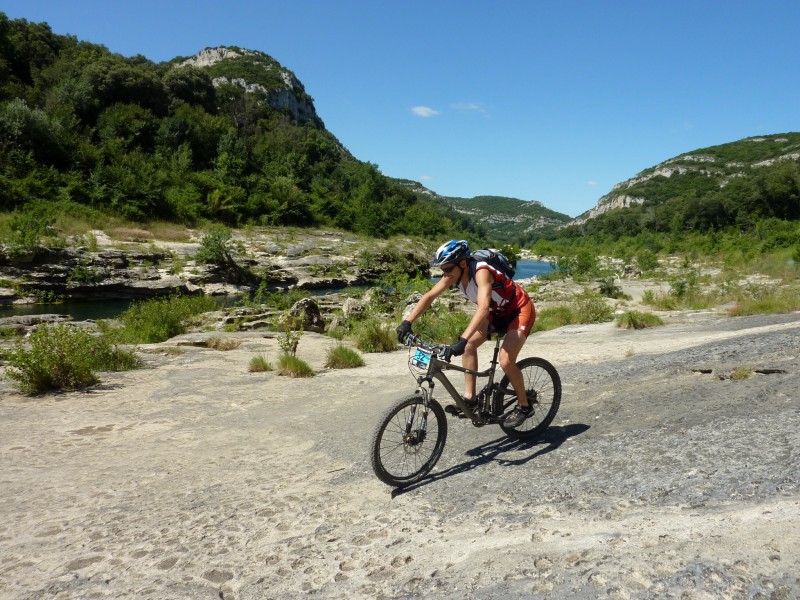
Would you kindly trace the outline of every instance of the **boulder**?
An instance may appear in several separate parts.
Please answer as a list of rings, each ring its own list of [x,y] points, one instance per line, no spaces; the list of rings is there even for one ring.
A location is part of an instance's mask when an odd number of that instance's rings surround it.
[[[319,333],[323,333],[325,328],[325,323],[323,319],[318,304],[311,298],[303,298],[294,304],[289,311],[289,317],[293,319],[298,329]]]
[[[362,315],[365,310],[365,303],[351,297],[347,297],[344,301],[342,307],[343,315],[345,319],[356,318]]]

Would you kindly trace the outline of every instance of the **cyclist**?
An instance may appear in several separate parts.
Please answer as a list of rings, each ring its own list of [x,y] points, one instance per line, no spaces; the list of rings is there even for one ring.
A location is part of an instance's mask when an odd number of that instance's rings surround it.
[[[471,256],[469,245],[466,240],[451,240],[440,246],[434,255],[433,266],[442,268],[443,277],[422,297],[397,329],[398,340],[402,343],[412,331],[412,323],[426,311],[437,297],[450,287],[457,287],[469,300],[477,305],[475,313],[460,338],[445,350],[445,359],[449,361],[451,357],[463,355],[462,366],[476,372],[478,368],[477,348],[495,332],[507,331],[499,356],[499,364],[513,385],[518,401],[514,411],[504,420],[504,424],[511,427],[517,427],[531,414],[522,374],[516,364],[517,358],[535,321],[535,308],[527,293],[509,278],[492,266]],[[477,405],[476,394],[476,379],[474,375],[465,374],[464,402],[471,408]]]

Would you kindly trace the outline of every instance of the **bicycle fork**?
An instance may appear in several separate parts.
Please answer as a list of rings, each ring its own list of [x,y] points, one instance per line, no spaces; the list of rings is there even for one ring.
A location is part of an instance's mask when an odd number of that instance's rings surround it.
[[[412,405],[406,420],[404,437],[403,438],[404,443],[410,446],[414,446],[424,442],[427,432],[427,418],[429,410],[428,404],[430,396],[429,392],[420,386],[416,392],[423,396],[422,413],[417,424],[416,413],[420,405],[416,404]]]

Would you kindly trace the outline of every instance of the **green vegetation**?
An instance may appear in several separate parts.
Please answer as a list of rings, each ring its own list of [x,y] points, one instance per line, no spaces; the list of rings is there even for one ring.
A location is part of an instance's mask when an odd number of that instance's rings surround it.
[[[574,301],[566,303],[539,311],[533,328],[533,332],[549,330],[572,324],[587,324],[607,322],[613,320],[613,308],[598,294],[589,291],[585,292],[576,297]]]
[[[732,371],[730,375],[730,379],[735,381],[747,379],[751,377],[753,373],[752,369],[745,367],[737,367]]]
[[[636,311],[628,311],[619,315],[616,320],[617,327],[624,329],[641,329],[664,325],[663,320],[658,316],[651,313]]]
[[[264,372],[273,370],[273,365],[268,361],[266,357],[263,353],[259,353],[251,358],[249,364],[248,372]]]
[[[21,337],[21,333],[18,329],[14,327],[2,326],[0,329],[0,340],[5,339],[15,339]]]
[[[445,204],[461,215],[466,227],[469,221],[476,223],[473,229],[477,237],[485,238],[497,245],[524,245],[532,239],[555,234],[558,226],[563,226],[571,220],[570,216],[548,209],[539,203],[512,198],[493,196],[478,196],[469,199],[448,197],[441,199]],[[507,250],[503,249],[504,254],[510,258]],[[486,225],[487,221],[491,222],[491,228]]]
[[[286,312],[276,325],[281,332],[278,338],[278,344],[283,354],[292,357],[296,355],[298,345],[303,333],[300,322],[299,323]]]
[[[113,346],[104,337],[96,337],[82,330],[67,324],[39,327],[30,335],[28,349],[19,341],[15,350],[7,353],[5,358],[9,366],[6,373],[7,378],[17,383],[21,391],[29,393],[63,389],[73,390],[88,387],[98,381],[95,371],[126,370],[137,368],[141,361],[132,353]]]
[[[326,368],[339,369],[353,368],[360,367],[365,365],[363,358],[353,349],[341,344],[338,344],[328,349],[325,365]]]
[[[614,256],[637,261],[641,270],[647,272],[656,268],[656,254],[678,254],[716,257],[734,264],[747,264],[761,256],[783,251],[793,256],[800,253],[800,163],[795,156],[800,150],[800,133],[787,133],[755,139],[748,139],[688,153],[638,174],[636,178],[618,187],[608,196],[608,200],[623,195],[640,199],[642,204],[609,211],[580,225],[568,227],[553,235],[541,236],[532,246],[540,254],[576,258],[582,251],[594,255]]]
[[[130,343],[158,343],[185,332],[189,321],[193,316],[216,309],[216,303],[213,298],[205,296],[187,296],[174,295],[164,298],[159,298],[136,302],[118,317],[122,324],[122,329],[112,329],[104,325],[106,335],[115,340]]]
[[[266,281],[261,281],[255,292],[250,293],[240,300],[239,304],[243,306],[253,307],[257,307],[261,305],[268,305],[285,312],[300,300],[309,296],[309,292],[305,290],[295,289],[279,292],[272,292],[268,291]]]
[[[615,299],[626,299],[630,301],[631,297],[623,292],[621,287],[615,283],[614,277],[610,276],[599,281],[599,293],[604,297]]]
[[[292,377],[312,377],[315,373],[308,363],[293,355],[281,354],[278,359],[277,374],[280,375]]]
[[[357,322],[353,329],[352,336],[355,340],[357,348],[361,351],[369,353],[386,352],[391,352],[397,348],[397,341],[396,334],[392,325],[376,317],[371,317],[361,321]]]
[[[157,64],[142,56],[126,57],[108,51],[105,47],[53,32],[46,23],[33,23],[0,15],[0,207],[16,212],[2,240],[27,249],[50,234],[41,224],[65,216],[118,217],[141,223],[155,219],[194,225],[208,220],[238,227],[243,224],[329,226],[380,237],[402,234],[442,237],[464,235],[469,224],[452,210],[381,174],[376,165],[355,160],[313,113],[304,121],[270,106],[262,92],[250,92],[230,83],[214,88],[214,77],[241,78],[269,89],[288,89],[281,73],[292,74],[260,51],[221,61],[208,68],[180,67],[180,60]],[[311,100],[297,81],[290,91],[309,106]],[[39,205],[48,207],[44,215],[37,209]]]
[[[740,300],[728,313],[732,316],[740,316],[758,314],[782,314],[800,310],[800,291],[796,288],[782,288],[776,289],[763,287],[765,288],[753,288],[751,297]]]
[[[471,313],[460,310],[450,310],[445,303],[436,302],[423,316],[414,323],[413,328],[415,334],[436,344],[451,344],[457,340],[465,330],[471,319]]]

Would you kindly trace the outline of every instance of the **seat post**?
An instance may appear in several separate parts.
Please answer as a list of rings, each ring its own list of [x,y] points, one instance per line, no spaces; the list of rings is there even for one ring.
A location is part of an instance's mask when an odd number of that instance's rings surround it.
[[[492,365],[494,367],[496,367],[498,363],[498,359],[499,351],[503,335],[496,335],[496,342],[495,347],[493,352]]]

